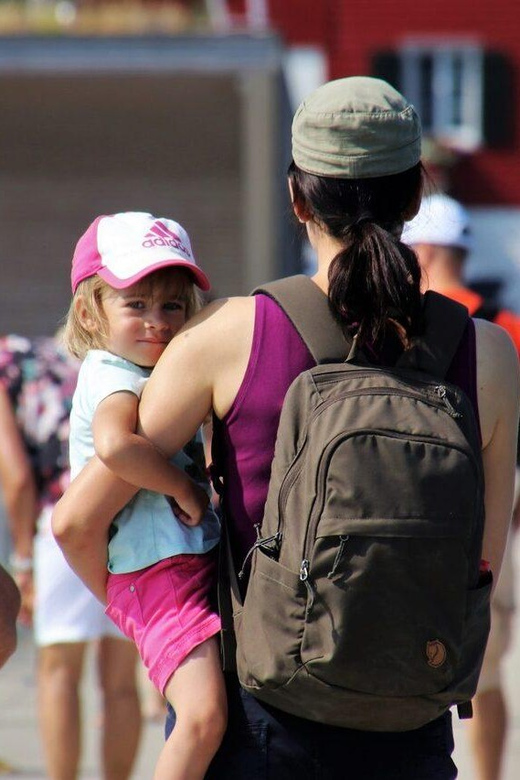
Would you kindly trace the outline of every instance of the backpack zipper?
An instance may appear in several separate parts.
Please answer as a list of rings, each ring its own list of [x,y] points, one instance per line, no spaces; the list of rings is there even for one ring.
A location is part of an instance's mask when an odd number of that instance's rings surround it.
[[[434,437],[420,436],[410,436],[406,434],[398,434],[384,429],[360,429],[346,436],[342,433],[335,438],[323,452],[318,465],[318,474],[322,473],[324,459],[329,460],[335,450],[344,441],[355,436],[369,433],[393,438],[404,439],[435,444],[450,448],[459,452],[467,458],[471,464],[478,484],[478,476],[479,470],[473,452],[452,444],[448,445],[443,441]],[[304,553],[304,560],[309,564],[311,548],[323,507],[324,499],[324,482],[320,478],[318,490],[307,528],[303,547]]]
[[[455,419],[462,417],[460,413],[456,411],[449,400],[446,387],[442,385],[434,385],[427,382],[422,382],[432,387],[438,398],[426,398],[422,395],[411,390],[402,390],[398,388],[377,387],[373,388],[363,388],[347,391],[339,396],[324,401],[311,415],[308,425],[320,416],[329,406],[352,397],[363,395],[376,395],[395,394],[405,397],[412,397],[426,404],[447,412],[449,416]],[[307,437],[306,436],[280,488],[278,500],[279,531],[283,530],[281,520],[286,496],[299,475],[303,466],[301,459]],[[355,374],[359,377],[370,376],[372,374]]]
[[[342,394],[326,400],[316,409],[310,419],[310,422],[317,417],[331,405],[337,402],[354,396],[371,395],[398,395],[402,397],[409,397],[431,406],[438,408],[448,413],[450,417],[457,418],[464,416],[454,408],[449,399],[446,386],[442,385],[433,386],[425,383],[432,387],[432,392],[438,397],[426,397],[422,394],[411,389],[391,388],[383,386],[371,388],[361,388],[354,390],[349,390]]]
[[[447,386],[440,384],[435,385],[435,380],[418,379],[414,375],[413,380],[414,384],[420,384],[431,388],[434,393],[441,399],[450,415],[455,418],[459,418],[464,416],[454,408],[449,399]],[[403,376],[401,372],[385,367],[383,372],[392,376],[397,382],[409,388],[409,384]],[[375,367],[371,371],[351,369],[350,376],[362,379],[372,377],[378,369]],[[337,381],[336,376],[345,376],[344,371],[337,371],[325,379],[322,378],[320,384],[329,384]],[[405,393],[410,395],[415,396],[414,390],[408,389]],[[424,396],[420,395],[419,397],[424,400]],[[392,392],[400,389],[394,388]],[[352,393],[357,391],[348,391]],[[373,388],[375,390],[380,388]]]
[[[355,369],[353,368],[349,370],[348,374],[344,371],[339,370],[322,375],[318,384],[329,384],[337,381],[336,376],[352,376],[358,378],[366,378],[373,377],[380,373],[389,374],[395,381],[409,388],[411,382],[435,389],[440,380],[442,383],[442,378],[436,379],[433,377],[430,379],[423,379],[416,377],[414,369],[403,369],[399,370],[394,368],[373,366],[370,370],[363,368]],[[459,388],[457,388],[463,396],[467,395]],[[320,368],[319,364],[314,368]],[[340,366],[346,364],[337,364]],[[409,375],[409,381],[406,379]],[[308,370],[313,372],[313,369]]]

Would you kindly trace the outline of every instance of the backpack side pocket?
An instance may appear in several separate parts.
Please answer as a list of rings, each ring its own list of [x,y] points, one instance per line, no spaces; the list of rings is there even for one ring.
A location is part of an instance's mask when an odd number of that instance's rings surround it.
[[[255,556],[242,613],[236,622],[237,636],[237,666],[241,682],[251,688],[276,688],[284,684],[301,665],[300,650],[306,607],[306,589],[298,573],[290,570],[258,549]]]

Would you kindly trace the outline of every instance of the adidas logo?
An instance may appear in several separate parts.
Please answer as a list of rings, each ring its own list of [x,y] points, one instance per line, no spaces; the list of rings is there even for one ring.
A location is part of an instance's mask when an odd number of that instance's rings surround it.
[[[169,229],[158,220],[146,235],[142,246],[146,248],[166,246],[175,248],[184,254],[191,259],[191,253],[188,247],[184,245],[179,236]]]

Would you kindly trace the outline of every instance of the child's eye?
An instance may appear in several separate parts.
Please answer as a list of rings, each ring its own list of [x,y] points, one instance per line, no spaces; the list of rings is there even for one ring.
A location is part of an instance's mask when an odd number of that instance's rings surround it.
[[[164,304],[164,309],[168,311],[175,311],[184,310],[185,308],[185,303],[181,301],[170,301]]]
[[[145,304],[142,300],[130,300],[132,301],[128,301],[126,305],[130,308],[139,310],[144,308]]]

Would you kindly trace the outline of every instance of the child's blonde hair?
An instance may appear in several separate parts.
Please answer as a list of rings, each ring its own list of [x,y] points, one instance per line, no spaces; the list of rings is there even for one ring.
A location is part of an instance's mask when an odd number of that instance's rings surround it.
[[[65,345],[72,355],[82,360],[90,349],[105,349],[109,335],[107,318],[103,306],[103,299],[109,291],[115,290],[96,274],[80,282],[73,296],[65,321],[63,339]],[[194,283],[192,275],[187,271],[177,267],[158,269],[145,277],[138,283],[138,287],[143,293],[149,291],[156,283],[165,285],[173,278],[180,284],[176,296],[185,302],[186,308],[186,320],[195,314],[203,305],[202,295]],[[83,302],[89,316],[95,325],[93,329],[87,329],[78,312],[76,303],[79,296],[83,297]]]

